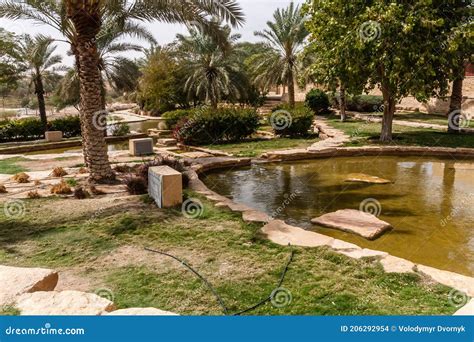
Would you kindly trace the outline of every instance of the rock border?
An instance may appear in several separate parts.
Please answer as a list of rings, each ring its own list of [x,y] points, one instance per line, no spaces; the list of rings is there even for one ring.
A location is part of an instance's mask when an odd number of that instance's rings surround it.
[[[328,247],[337,253],[356,259],[369,257],[377,259],[387,273],[413,273],[429,278],[433,281],[447,286],[466,294],[470,297],[474,298],[474,278],[467,276],[414,263],[408,260],[394,256],[386,252],[366,249],[357,245],[298,227],[289,225],[280,220],[276,220],[265,213],[243,204],[235,203],[230,199],[215,192],[208,188],[199,177],[209,171],[214,170],[244,167],[263,160],[247,158],[207,158],[192,161],[192,168],[187,173],[189,180],[189,188],[199,194],[214,202],[216,207],[226,207],[235,212],[240,212],[244,221],[248,223],[259,223],[263,224],[261,231],[270,241],[283,246],[293,245],[303,247]],[[464,160],[474,159],[474,149],[462,148],[434,148],[394,146],[382,147],[345,147],[314,151],[299,149],[269,152],[263,156],[267,162],[280,162],[337,157],[380,156],[414,156],[441,157],[446,156],[462,158]],[[466,314],[472,307],[473,298],[469,306],[459,307],[456,314]]]

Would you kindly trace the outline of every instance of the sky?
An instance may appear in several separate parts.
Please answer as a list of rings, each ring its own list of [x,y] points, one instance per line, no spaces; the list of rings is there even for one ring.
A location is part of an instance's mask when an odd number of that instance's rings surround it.
[[[239,2],[246,16],[246,22],[243,27],[236,31],[242,35],[242,40],[254,42],[259,40],[252,34],[258,30],[262,30],[265,26],[267,21],[272,19],[272,15],[277,8],[283,8],[288,6],[291,0],[240,0]],[[44,25],[35,25],[29,21],[13,21],[0,19],[0,26],[10,31],[20,34],[28,33],[33,35],[39,33],[45,34],[61,40],[61,35],[54,30]],[[147,28],[152,32],[159,44],[166,44],[173,41],[177,33],[186,33],[185,27],[181,25],[166,24],[158,22],[146,23]],[[71,56],[66,56],[68,49],[68,45],[64,43],[58,43],[57,53],[63,55],[63,64],[73,66],[73,59]],[[305,2],[305,0],[294,0],[293,2],[300,4]],[[138,57],[137,53],[132,53],[131,56]]]

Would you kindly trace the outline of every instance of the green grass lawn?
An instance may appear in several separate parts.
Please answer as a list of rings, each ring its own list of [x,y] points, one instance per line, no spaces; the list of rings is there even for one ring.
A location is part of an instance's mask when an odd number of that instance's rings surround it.
[[[407,127],[405,126],[393,125],[393,145],[423,146],[434,147],[459,147],[474,148],[474,134],[451,134],[437,130]],[[350,146],[360,146],[373,144],[378,145],[382,144],[379,140],[381,129],[381,123],[369,123],[359,120],[350,120],[346,122],[340,122],[338,118],[334,117],[329,117],[329,124],[334,127],[343,131],[351,137],[351,141],[345,145]]]
[[[309,138],[278,138],[270,140],[251,141],[238,143],[224,144],[217,144],[205,146],[207,148],[226,152],[238,157],[257,157],[266,152],[276,150],[299,148],[307,148],[318,141],[318,139],[314,137]]]
[[[0,174],[15,174],[21,172],[27,171],[28,170],[16,163],[23,161],[27,159],[20,157],[13,157],[15,158],[10,158],[2,160],[0,160]]]
[[[212,283],[232,313],[252,306],[269,295],[277,285],[292,248],[273,244],[260,236],[258,226],[245,224],[237,214],[214,207],[204,200],[204,212],[199,219],[185,218],[179,210],[160,210],[142,198],[134,197],[131,201],[113,202],[102,200],[42,199],[26,201],[27,214],[19,220],[7,219],[0,210],[0,264],[30,267],[47,267],[61,270],[60,277],[74,275],[72,285],[88,283],[86,291],[95,292],[99,289],[111,289],[118,308],[137,307],[154,307],[179,313],[196,315],[223,314],[216,300],[199,280],[179,263],[146,251],[145,246],[168,252],[184,259]],[[448,301],[449,288],[426,281],[416,274],[386,274],[378,262],[372,259],[356,260],[335,253],[326,248],[295,248],[294,260],[290,265],[283,287],[291,294],[291,302],[282,308],[275,307],[268,303],[249,313],[255,315],[414,315],[453,314],[456,310]],[[5,313],[16,313],[10,307]]]
[[[395,114],[394,119],[399,120],[414,122],[424,123],[429,124],[435,124],[445,126],[447,127],[448,123],[448,119],[447,116],[439,115],[435,114],[417,113],[409,112],[411,113],[399,113]],[[369,113],[369,115],[379,116],[382,117],[384,113],[378,112],[373,113]],[[469,127],[474,128],[474,120],[469,120]]]

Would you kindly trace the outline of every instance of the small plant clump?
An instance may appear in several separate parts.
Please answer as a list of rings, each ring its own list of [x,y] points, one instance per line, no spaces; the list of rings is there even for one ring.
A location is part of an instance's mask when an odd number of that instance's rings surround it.
[[[35,180],[34,183],[35,187],[36,186],[42,185],[41,181],[37,180]]]
[[[30,177],[30,176],[23,172],[22,172],[13,176],[12,179],[16,182],[21,184],[28,183],[29,183]]]
[[[5,186],[6,185],[0,184],[0,193],[6,193],[8,192]]]
[[[38,199],[42,197],[38,192],[38,191],[35,190],[33,191],[28,192],[27,197],[31,199]]]
[[[79,186],[74,189],[74,193],[73,194],[76,199],[85,199],[89,197],[91,197],[90,196],[89,192],[82,187],[83,186]]]
[[[52,177],[58,178],[63,177],[69,174],[64,170],[65,169],[61,167],[57,167],[55,168],[54,168],[51,174]]]
[[[51,192],[52,194],[63,195],[68,195],[72,193],[72,189],[71,188],[65,181],[61,181],[61,182],[57,184],[52,186]]]
[[[133,171],[133,167],[132,167],[128,165],[123,164],[121,165],[117,165],[114,167],[114,171],[116,171],[118,173],[129,173]]]
[[[78,172],[80,173],[78,174],[85,174],[89,172],[87,168],[83,167],[81,167]]]
[[[140,176],[129,175],[131,176],[126,177],[124,181],[127,188],[127,191],[132,195],[142,195],[147,193],[147,180]]]
[[[78,185],[78,183],[76,179],[72,178],[68,178],[67,180],[66,178],[66,182],[69,186],[74,187]]]

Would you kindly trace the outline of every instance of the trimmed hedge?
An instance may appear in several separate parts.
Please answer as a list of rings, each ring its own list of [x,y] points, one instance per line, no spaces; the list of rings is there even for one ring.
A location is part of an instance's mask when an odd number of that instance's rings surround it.
[[[214,109],[210,108],[199,108],[191,111],[191,115],[180,120],[175,127],[174,134],[175,138],[184,143],[190,145],[206,145],[215,143],[230,142],[238,142],[250,136],[256,132],[259,126],[259,117],[255,109],[227,108]]]
[[[384,103],[382,96],[368,95],[346,95],[346,109],[350,111],[362,112],[366,112],[370,113],[373,112],[380,111]],[[331,106],[335,108],[339,108],[339,103],[338,101],[339,93],[335,93],[330,95]]]
[[[329,106],[330,108],[330,103],[328,95],[320,89],[313,89],[306,94],[306,98],[305,102],[307,106],[316,114],[322,115],[330,113]]]
[[[287,105],[281,105],[274,109],[269,121],[270,124],[273,128],[274,134],[280,136],[299,137],[308,135],[314,120],[314,114],[312,110],[306,106],[299,103],[293,110]]]
[[[40,119],[34,118],[25,118],[27,119],[13,120],[6,120],[0,121],[0,141],[3,142],[17,141],[36,140],[44,138],[44,129]],[[53,131],[62,131],[65,138],[68,138],[76,136],[80,136],[81,132],[80,120],[78,116],[70,116],[53,120],[48,123],[48,130]]]

